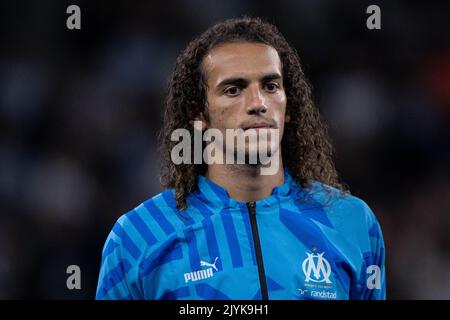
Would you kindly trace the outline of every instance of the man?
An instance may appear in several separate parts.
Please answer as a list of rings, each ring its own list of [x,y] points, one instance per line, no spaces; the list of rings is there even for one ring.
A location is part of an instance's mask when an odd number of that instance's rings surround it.
[[[259,19],[245,17],[219,23],[191,42],[179,57],[170,83],[162,132],[163,168],[162,179],[167,189],[119,218],[107,239],[104,247],[96,299],[385,299],[384,243],[380,227],[373,213],[363,201],[351,195],[337,180],[337,175],[332,159],[332,148],[317,110],[313,105],[310,88],[303,73],[298,56],[274,26]],[[222,148],[234,154],[244,151],[246,163],[176,162],[172,153],[178,142],[172,135],[177,129],[184,129],[193,135],[213,129],[225,136],[229,128],[258,134],[257,145],[248,138],[243,146]],[[267,164],[259,158],[256,163],[248,163],[249,156],[259,150],[263,137],[265,132],[265,142],[269,142],[269,158],[277,165],[271,174],[260,174]],[[195,152],[194,141],[190,141],[191,153]],[[212,145],[211,139],[201,147]]]

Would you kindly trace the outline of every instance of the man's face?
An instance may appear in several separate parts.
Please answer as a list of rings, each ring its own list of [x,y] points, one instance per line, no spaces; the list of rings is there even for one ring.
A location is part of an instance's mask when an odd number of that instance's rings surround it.
[[[271,128],[279,130],[279,138],[276,144],[277,150],[284,130],[286,103],[286,95],[284,91],[280,60],[277,52],[273,47],[260,43],[240,42],[236,43],[226,43],[213,48],[203,60],[202,66],[207,86],[207,108],[209,119],[205,127],[219,129],[225,138],[227,129],[253,129],[261,134],[266,134]],[[245,150],[247,155],[250,146],[246,143]],[[270,140],[270,133],[267,138]]]

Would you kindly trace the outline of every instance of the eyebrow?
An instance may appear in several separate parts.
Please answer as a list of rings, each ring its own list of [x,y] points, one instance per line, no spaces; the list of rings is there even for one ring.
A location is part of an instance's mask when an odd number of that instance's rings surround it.
[[[234,77],[230,78],[227,78],[221,81],[217,86],[217,88],[232,84],[237,85],[244,85],[248,84],[249,81],[247,79],[240,77]],[[282,78],[281,74],[277,73],[269,73],[271,74],[266,74],[262,77],[259,79],[263,82],[280,79]]]

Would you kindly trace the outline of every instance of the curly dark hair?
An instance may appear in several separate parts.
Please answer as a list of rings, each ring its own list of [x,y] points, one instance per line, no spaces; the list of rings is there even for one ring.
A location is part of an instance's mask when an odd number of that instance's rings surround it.
[[[291,120],[286,125],[281,144],[283,163],[295,180],[304,188],[310,187],[310,180],[315,180],[336,188],[348,194],[348,187],[338,182],[338,177],[332,158],[333,150],[327,129],[313,103],[311,87],[305,76],[297,52],[292,48],[274,25],[259,18],[243,17],[217,23],[191,42],[177,59],[174,71],[170,80],[163,119],[163,127],[159,135],[162,158],[161,182],[165,188],[175,188],[175,198],[178,209],[183,210],[187,207],[186,197],[197,189],[197,176],[206,174],[207,164],[174,164],[171,159],[171,150],[178,142],[171,141],[171,134],[175,129],[182,128],[189,130],[193,137],[192,120],[202,113],[207,116],[206,83],[201,67],[203,59],[212,48],[227,42],[249,42],[264,43],[276,49],[282,64],[283,81],[287,98],[286,113],[290,115]]]

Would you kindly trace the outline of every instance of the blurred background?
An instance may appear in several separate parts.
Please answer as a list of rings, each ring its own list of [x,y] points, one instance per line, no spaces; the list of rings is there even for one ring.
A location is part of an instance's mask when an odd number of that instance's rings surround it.
[[[103,244],[113,224],[119,216],[159,192],[159,161],[156,141],[168,79],[177,56],[189,41],[217,21],[246,14],[265,18],[274,23],[298,51],[314,88],[315,101],[329,127],[336,151],[336,165],[342,181],[349,185],[353,194],[366,200],[382,224],[386,246],[387,288],[388,299],[450,299],[450,43],[449,2],[373,1],[340,1],[324,0],[292,1],[193,0],[161,1],[19,1],[3,0],[0,7],[0,299],[94,299]],[[72,264],[79,265],[82,272],[82,290],[66,289],[66,267]],[[81,7],[81,30],[68,30],[66,9],[71,3]],[[372,3],[381,7],[381,30],[368,30],[366,9]]]

